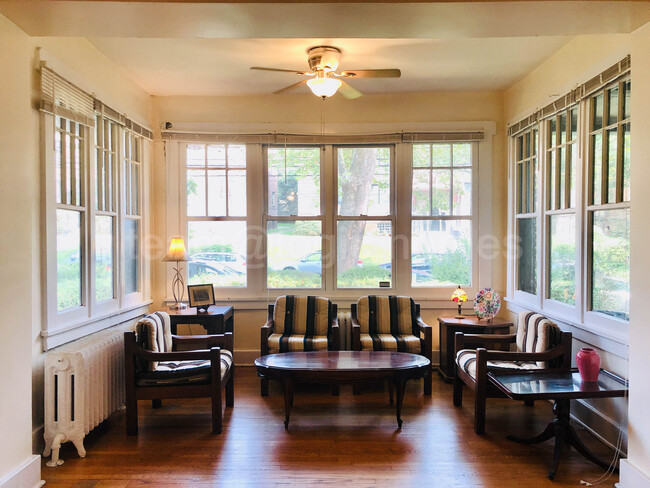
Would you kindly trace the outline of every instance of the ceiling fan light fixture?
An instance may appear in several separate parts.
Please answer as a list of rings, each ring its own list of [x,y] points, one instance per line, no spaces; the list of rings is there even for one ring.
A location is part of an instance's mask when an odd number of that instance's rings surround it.
[[[342,82],[338,79],[326,77],[317,77],[309,80],[306,83],[314,95],[325,98],[334,95],[341,86]]]

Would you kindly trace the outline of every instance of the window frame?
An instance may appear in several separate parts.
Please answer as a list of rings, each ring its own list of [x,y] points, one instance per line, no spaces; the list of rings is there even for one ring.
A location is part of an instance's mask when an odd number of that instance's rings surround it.
[[[138,251],[140,256],[140,292],[124,296],[123,191],[121,176],[123,131],[127,129],[119,122],[116,128],[116,164],[114,165],[116,192],[113,196],[115,208],[111,215],[114,219],[113,252],[113,280],[114,298],[98,304],[95,299],[95,216],[104,212],[96,212],[95,205],[96,143],[94,133],[95,128],[89,125],[81,124],[85,139],[83,154],[81,191],[85,198],[81,223],[81,285],[82,303],[79,307],[58,311],[57,296],[57,222],[56,215],[57,209],[75,208],[57,203],[55,166],[56,160],[54,141],[56,114],[41,110],[42,160],[43,216],[44,227],[43,232],[44,261],[42,268],[45,283],[43,288],[44,306],[42,312],[44,319],[41,333],[43,350],[50,349],[92,333],[135,318],[146,312],[151,301],[145,299],[149,285],[143,239],[139,241]],[[139,185],[141,217],[140,236],[144,234],[143,227],[146,223],[147,209],[145,205],[148,149],[143,136],[142,145],[142,169]],[[72,120],[68,115],[60,115],[63,119]]]
[[[629,321],[590,310],[591,280],[591,221],[594,210],[622,208],[630,208],[630,202],[605,203],[601,205],[590,204],[592,191],[591,138],[593,131],[591,125],[592,99],[614,86],[619,85],[619,108],[623,105],[621,87],[631,79],[629,71],[606,83],[573,104],[568,104],[560,110],[549,115],[508,137],[510,182],[509,187],[509,225],[516,231],[518,183],[516,172],[516,137],[538,125],[539,131],[537,154],[542,159],[539,163],[541,176],[538,180],[538,207],[537,266],[538,280],[536,297],[517,289],[516,242],[511,246],[508,260],[509,264],[508,281],[509,307],[516,311],[523,307],[539,311],[552,318],[574,326],[583,331],[624,344],[628,342]],[[577,140],[573,143],[576,184],[574,206],[567,208],[550,208],[550,148],[546,145],[550,134],[548,122],[552,117],[559,121],[560,114],[569,112],[577,108]],[[575,295],[575,306],[549,298],[550,274],[550,218],[556,215],[575,215]],[[621,119],[621,107],[616,124],[606,124],[606,103],[603,109],[603,125],[599,132],[606,134],[608,129],[614,126],[619,127],[631,123],[629,119]],[[618,147],[622,148],[622,130],[618,130]],[[618,150],[618,164],[621,169],[622,150]],[[567,127],[571,122],[567,116]],[[558,143],[554,151],[563,144]]]

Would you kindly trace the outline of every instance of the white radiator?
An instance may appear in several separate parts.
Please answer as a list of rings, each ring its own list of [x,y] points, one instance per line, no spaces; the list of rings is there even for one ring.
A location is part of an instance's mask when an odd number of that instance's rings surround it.
[[[124,374],[124,331],[133,328],[128,326],[120,326],[96,333],[49,351],[46,356],[44,384],[45,410],[44,431],[45,445],[44,456],[48,457],[52,451],[52,458],[46,465],[52,467],[64,463],[59,458],[59,449],[62,442],[72,441],[81,457],[85,457],[86,453],[83,444],[84,436],[125,403]]]
[[[340,346],[341,350],[347,350],[351,349],[351,333],[352,329],[351,324],[351,311],[339,311],[337,314],[339,324],[340,338]]]

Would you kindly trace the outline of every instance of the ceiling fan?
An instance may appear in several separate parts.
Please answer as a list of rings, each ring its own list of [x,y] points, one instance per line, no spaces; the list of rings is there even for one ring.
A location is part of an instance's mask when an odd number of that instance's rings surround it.
[[[367,78],[398,78],[402,75],[400,69],[384,69],[348,70],[336,73],[341,56],[341,50],[331,46],[317,46],[307,49],[310,71],[303,71],[262,67],[250,67],[254,70],[274,71],[294,73],[309,78],[274,92],[274,94],[284,93],[300,86],[306,84],[315,95],[324,98],[334,95],[340,89],[341,94],[348,99],[355,99],[363,94],[342,79]]]

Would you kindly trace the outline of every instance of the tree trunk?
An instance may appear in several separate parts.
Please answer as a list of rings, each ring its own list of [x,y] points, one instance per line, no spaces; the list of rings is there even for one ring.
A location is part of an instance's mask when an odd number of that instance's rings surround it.
[[[349,178],[339,182],[342,192],[339,216],[354,216],[366,214],[372,187],[373,178],[377,162],[377,148],[355,148],[353,152]],[[337,271],[340,273],[357,266],[364,233],[366,225],[366,221],[339,221],[337,240]],[[339,161],[339,168],[345,163]]]

